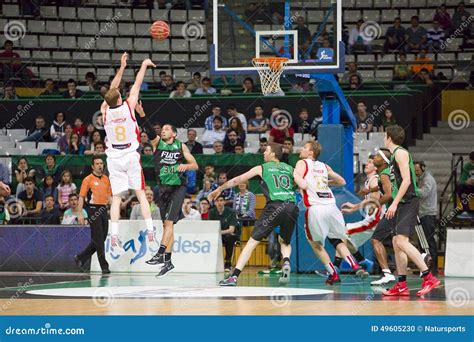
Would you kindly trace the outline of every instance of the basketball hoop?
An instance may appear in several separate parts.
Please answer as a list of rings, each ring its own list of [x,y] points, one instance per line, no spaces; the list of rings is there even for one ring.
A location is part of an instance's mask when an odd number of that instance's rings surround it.
[[[262,93],[265,95],[273,94],[281,92],[280,83],[280,77],[287,65],[289,59],[282,57],[267,57],[263,58],[253,58],[253,64],[259,74],[261,82]]]

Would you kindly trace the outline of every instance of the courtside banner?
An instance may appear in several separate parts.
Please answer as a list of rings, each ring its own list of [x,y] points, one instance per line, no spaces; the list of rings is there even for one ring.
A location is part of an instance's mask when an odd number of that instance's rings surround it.
[[[463,342],[473,341],[473,316],[290,316],[281,316],[71,316],[3,316],[0,320],[0,341],[54,341],[121,342],[140,341],[146,337],[152,341],[193,342],[203,341],[207,342],[222,341],[224,336],[227,342],[256,341],[288,342],[293,341],[339,341],[414,342],[426,341]],[[229,326],[238,328],[235,333],[229,332]],[[341,323],[348,328],[341,329]]]
[[[172,248],[172,260],[176,270],[180,272],[199,273],[209,273],[224,272],[220,221],[195,221],[181,220],[174,227],[174,237],[175,241]],[[162,220],[153,221],[154,226],[155,242],[150,244],[148,239],[144,220],[120,220],[119,225],[119,237],[123,248],[115,248],[111,246],[109,234],[105,243],[106,258],[112,272],[146,272],[157,273],[159,266],[153,266],[145,263],[157,252],[163,233]],[[91,261],[91,271],[101,271],[96,254],[94,254]]]

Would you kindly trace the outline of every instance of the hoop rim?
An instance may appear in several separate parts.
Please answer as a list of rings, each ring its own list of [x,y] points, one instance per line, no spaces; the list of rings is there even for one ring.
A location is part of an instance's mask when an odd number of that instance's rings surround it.
[[[278,62],[283,63],[289,61],[289,58],[283,57],[256,57],[252,59],[254,61],[252,62],[267,63]]]

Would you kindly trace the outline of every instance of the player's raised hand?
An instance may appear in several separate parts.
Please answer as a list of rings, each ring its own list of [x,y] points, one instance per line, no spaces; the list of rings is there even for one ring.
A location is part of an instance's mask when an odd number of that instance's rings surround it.
[[[346,213],[350,213],[354,212],[357,208],[358,207],[354,204],[350,202],[345,202],[347,203],[342,204],[341,208],[341,212]]]
[[[146,59],[142,62],[142,66],[151,67],[155,68],[157,66],[150,60],[152,59]]]
[[[145,112],[142,105],[142,101],[140,100],[136,103],[135,110],[142,118],[146,116]]]
[[[127,52],[124,52],[121,57],[121,67],[124,68],[127,66],[127,62],[128,56]]]
[[[218,198],[221,193],[221,191],[219,187],[217,189],[211,192],[208,196],[208,200],[212,202],[213,201]]]

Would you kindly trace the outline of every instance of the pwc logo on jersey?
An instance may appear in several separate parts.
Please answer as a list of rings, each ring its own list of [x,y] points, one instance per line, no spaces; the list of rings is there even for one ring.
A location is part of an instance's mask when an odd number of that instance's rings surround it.
[[[317,52],[317,60],[320,62],[328,63],[333,62],[334,56],[334,52],[332,48],[319,48]]]
[[[162,151],[160,156],[161,158],[161,163],[168,164],[176,164],[177,160],[181,157],[181,152],[176,152]]]
[[[128,120],[124,117],[122,118],[112,119],[111,122],[115,124],[121,124],[126,122]]]

